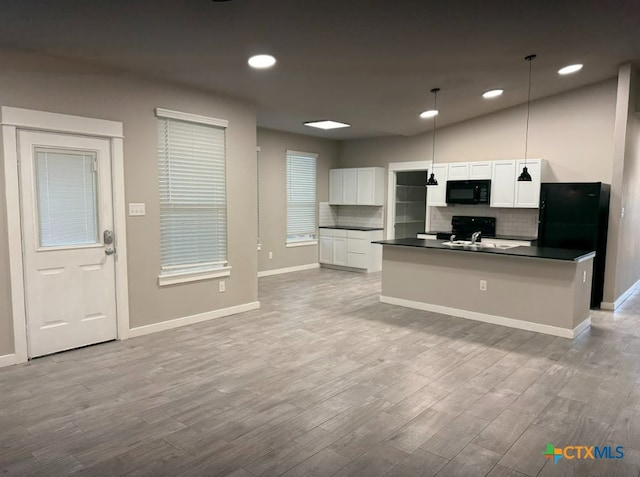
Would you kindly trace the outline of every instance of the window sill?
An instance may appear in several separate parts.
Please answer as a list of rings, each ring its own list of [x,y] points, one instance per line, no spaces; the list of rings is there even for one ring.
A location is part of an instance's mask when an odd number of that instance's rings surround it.
[[[158,278],[158,282],[160,287],[183,283],[230,276],[231,266],[211,270],[200,271],[194,272],[188,272],[168,274],[161,274]]]
[[[315,240],[307,240],[305,241],[287,242],[286,245],[287,248],[294,247],[308,246],[317,245],[319,241]]]

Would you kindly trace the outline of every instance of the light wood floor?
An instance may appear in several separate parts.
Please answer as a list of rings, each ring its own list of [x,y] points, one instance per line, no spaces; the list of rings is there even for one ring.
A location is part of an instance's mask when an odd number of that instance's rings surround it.
[[[0,369],[0,475],[251,476],[255,475],[454,476],[640,475],[640,294],[633,295],[618,312],[595,312],[592,328],[573,341],[378,303],[379,274],[365,275],[322,269],[260,279],[261,310],[121,342],[114,342],[34,360],[29,364]],[[562,460],[555,465],[541,456],[547,445],[624,445],[622,460]]]

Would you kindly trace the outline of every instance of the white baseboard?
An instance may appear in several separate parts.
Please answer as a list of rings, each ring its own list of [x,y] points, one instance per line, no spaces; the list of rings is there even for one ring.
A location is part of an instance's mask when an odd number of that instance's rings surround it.
[[[314,269],[321,267],[319,263],[313,263],[311,264],[307,264],[303,265],[284,268],[270,270],[260,271],[258,273],[258,278],[275,275],[293,272]]]
[[[134,328],[130,329],[129,337],[132,338],[157,332],[164,331],[184,326],[198,323],[214,319],[228,316],[260,308],[260,301],[249,303],[222,309],[184,317]]]
[[[639,280],[630,287],[619,297],[613,303],[609,302],[601,302],[601,308],[605,310],[615,311],[618,307],[632,295],[640,286],[640,280]]]
[[[591,323],[591,317],[587,318],[573,329],[567,329],[553,326],[518,320],[510,318],[465,310],[415,301],[380,295],[380,302],[390,304],[426,311],[434,312],[503,326],[557,336],[572,339],[586,329]]]
[[[6,355],[0,356],[0,367],[4,367],[9,366],[16,364],[17,364],[17,358],[15,354],[8,354],[10,355]]]

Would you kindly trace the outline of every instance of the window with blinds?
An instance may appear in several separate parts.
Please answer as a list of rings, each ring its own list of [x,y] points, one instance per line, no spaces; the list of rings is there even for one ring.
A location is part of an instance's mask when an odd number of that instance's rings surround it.
[[[287,211],[287,245],[315,240],[317,227],[316,222],[316,154],[292,151],[287,151],[286,155]]]
[[[222,269],[227,266],[227,227],[225,133],[226,121],[157,109],[158,123],[158,142],[161,244],[161,275],[187,274]]]
[[[36,186],[38,210],[39,242],[41,247],[53,247],[86,245],[98,243],[98,231],[96,169],[97,156],[95,152],[66,150],[58,150],[35,147]]]

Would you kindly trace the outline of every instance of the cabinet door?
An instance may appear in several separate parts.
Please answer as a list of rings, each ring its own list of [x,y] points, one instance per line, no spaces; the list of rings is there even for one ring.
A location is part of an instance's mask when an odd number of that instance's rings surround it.
[[[516,161],[494,161],[492,165],[492,175],[490,207],[505,207],[510,208],[514,207],[515,188],[516,168]]]
[[[357,268],[364,269],[368,269],[368,258],[367,254],[347,252],[347,266]]]
[[[448,179],[448,164],[437,164],[433,166],[431,171],[428,171],[428,174],[434,173],[435,177],[438,182],[438,186],[426,186],[427,194],[427,206],[446,206],[446,183]]]
[[[347,238],[335,237],[333,239],[333,259],[332,263],[336,265],[340,265],[347,266]]]
[[[375,170],[372,168],[357,168],[357,205],[374,205],[375,174]]]
[[[357,205],[357,169],[353,168],[349,169],[342,169],[343,173],[343,204],[348,205]]]
[[[482,162],[473,162],[469,163],[469,179],[473,180],[488,179],[492,179],[492,165],[491,161],[484,161]]]
[[[469,163],[450,163],[448,166],[448,180],[469,180]]]
[[[329,203],[332,205],[338,205],[342,204],[344,200],[343,189],[343,169],[330,169],[329,186]]]
[[[526,165],[533,181],[529,182],[515,182],[515,196],[514,207],[519,208],[538,208],[539,204],[541,180],[541,160],[527,160]],[[516,170],[515,177],[519,176],[525,164],[525,160],[518,160]]]
[[[334,238],[329,236],[320,236],[319,241],[320,239],[319,256],[319,262],[324,263],[331,264],[333,261],[333,242]]]

